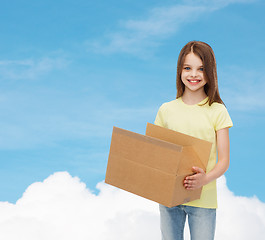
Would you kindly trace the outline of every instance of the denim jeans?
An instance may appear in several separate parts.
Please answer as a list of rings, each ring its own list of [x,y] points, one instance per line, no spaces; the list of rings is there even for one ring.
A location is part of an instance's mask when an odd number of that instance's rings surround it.
[[[191,240],[212,240],[214,239],[216,220],[216,209],[212,209],[195,207],[182,205],[170,208],[160,205],[160,223],[162,238],[162,240],[183,240],[184,226],[185,226],[186,216],[188,216],[188,221],[190,232]]]

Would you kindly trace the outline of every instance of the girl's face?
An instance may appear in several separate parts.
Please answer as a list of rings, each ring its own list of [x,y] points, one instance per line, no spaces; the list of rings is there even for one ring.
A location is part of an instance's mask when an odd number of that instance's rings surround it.
[[[203,64],[201,60],[198,56],[191,52],[187,55],[186,55],[183,66],[181,75],[181,79],[183,83],[185,86],[185,91],[197,92],[202,91],[203,94],[204,92],[204,86],[207,82],[205,78],[203,72],[204,74]]]

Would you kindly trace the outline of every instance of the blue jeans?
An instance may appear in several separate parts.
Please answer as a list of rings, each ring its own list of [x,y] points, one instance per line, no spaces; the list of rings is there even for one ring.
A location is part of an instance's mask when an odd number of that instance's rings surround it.
[[[186,216],[188,216],[188,221],[190,232],[191,240],[212,240],[214,239],[216,220],[216,209],[201,208],[182,205],[170,208],[160,205],[160,224],[162,236],[162,240],[183,240],[184,226],[185,226]]]

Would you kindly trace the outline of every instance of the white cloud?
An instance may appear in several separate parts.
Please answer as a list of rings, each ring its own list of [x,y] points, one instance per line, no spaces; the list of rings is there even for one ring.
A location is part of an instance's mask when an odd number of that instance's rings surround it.
[[[98,53],[103,53],[107,54],[117,52],[126,53],[139,56],[143,58],[151,54],[150,49],[159,45],[161,40],[169,37],[176,33],[180,28],[188,22],[196,21],[202,14],[210,13],[223,8],[234,3],[250,3],[256,0],[203,0],[199,1],[195,0],[184,0],[183,3],[166,7],[159,7],[153,8],[146,13],[146,16],[133,19],[124,20],[120,22],[120,30],[108,34],[103,41],[97,40],[90,40],[85,43],[89,51],[94,51]]]
[[[265,203],[261,202],[256,196],[250,198],[241,196],[236,196],[227,188],[225,179],[224,177],[219,180],[219,208],[217,226],[217,240],[223,240],[221,239],[232,240],[239,240],[260,239],[260,236],[264,235],[265,231]]]
[[[27,189],[22,198],[18,200],[16,204],[0,203],[0,239],[10,240],[17,239],[47,239],[51,240],[56,239],[75,239],[79,240],[86,239],[95,239],[99,240],[104,239],[141,239],[142,234],[152,236],[158,235],[160,230],[154,231],[153,226],[158,225],[157,211],[156,205],[151,202],[120,190],[113,188],[102,183],[98,184],[100,192],[97,196],[86,188],[85,184],[80,182],[78,178],[73,178],[66,172],[56,173],[45,180],[41,183],[34,183]]]
[[[139,20],[135,20],[129,19],[120,23],[121,30],[110,34],[106,38],[106,42],[94,41],[88,41],[86,44],[89,49],[101,53],[105,53],[122,52],[143,57],[149,54],[149,49],[156,46],[160,45],[159,40],[169,37],[177,31],[183,23],[189,22],[194,20],[204,12],[208,11],[210,10],[203,6],[177,5],[173,5],[175,6],[154,8],[149,11],[146,17]]]
[[[211,4],[213,6],[220,7],[218,8],[224,7],[230,4],[241,3],[250,3],[258,1],[259,0],[184,0],[184,2],[191,4]]]
[[[38,182],[30,185],[21,198],[14,204],[6,202],[0,202],[0,239],[11,240],[23,239],[31,240],[39,239],[46,240],[61,239],[68,240],[72,239],[81,240],[85,239],[110,240],[118,239],[131,240],[139,239],[140,240],[151,239],[156,240],[160,239],[159,220],[159,216],[158,207],[156,203],[150,201],[102,183],[98,183],[99,194],[95,194],[88,189],[77,177],[72,177],[66,172],[57,172],[46,179],[42,182]],[[219,206],[217,224],[216,240],[237,240],[260,239],[265,228],[265,203],[259,201],[256,197],[250,198],[235,196],[226,186],[224,176],[219,182]]]
[[[0,63],[0,75],[2,78],[13,79],[17,80],[18,79],[34,79],[39,76],[43,74],[51,71],[55,69],[60,69],[64,67],[68,64],[68,60],[67,62],[66,59],[59,57],[42,57],[44,58],[34,59],[32,58],[20,60],[1,60]]]
[[[70,97],[59,90],[37,89],[37,90],[25,93],[15,91],[7,92],[0,94],[0,100],[1,104],[0,109],[1,115],[0,123],[2,127],[0,129],[0,149],[21,149],[34,148],[40,146],[53,146],[65,140],[87,140],[110,137],[113,125],[124,127],[128,127],[129,125],[146,127],[144,123],[149,119],[153,120],[155,112],[155,107],[151,106],[138,108],[134,107],[129,108],[119,106],[119,103],[108,100],[99,94],[99,96],[94,95]]]
[[[262,73],[258,71],[250,70],[246,70],[243,68],[236,66],[231,66],[229,67],[225,67],[219,76],[220,81],[219,82],[221,90],[221,96],[225,99],[225,103],[230,107],[228,108],[232,110],[247,111],[259,111],[265,108],[265,101],[262,100],[265,94],[265,83],[260,79],[263,79]]]

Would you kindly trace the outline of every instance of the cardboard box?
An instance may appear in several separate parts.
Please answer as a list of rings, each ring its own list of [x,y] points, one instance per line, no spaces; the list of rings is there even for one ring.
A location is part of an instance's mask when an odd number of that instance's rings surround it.
[[[109,184],[151,200],[166,206],[171,207],[200,198],[201,188],[196,190],[186,190],[183,185],[183,181],[186,176],[193,174],[191,167],[196,166],[206,170],[207,165],[211,149],[212,143],[148,123],[146,130],[146,135],[142,135],[119,128],[114,127],[112,137],[107,168],[105,182]]]

